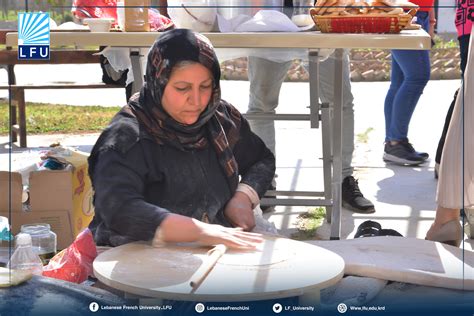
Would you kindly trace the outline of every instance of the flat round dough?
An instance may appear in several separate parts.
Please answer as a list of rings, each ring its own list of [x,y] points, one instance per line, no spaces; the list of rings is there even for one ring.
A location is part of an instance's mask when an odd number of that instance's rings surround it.
[[[228,249],[224,255],[218,260],[218,264],[238,266],[259,266],[270,265],[280,263],[288,260],[292,254],[292,250],[287,244],[288,242],[284,239],[278,239],[276,240],[265,240],[256,250],[252,251],[232,250]]]

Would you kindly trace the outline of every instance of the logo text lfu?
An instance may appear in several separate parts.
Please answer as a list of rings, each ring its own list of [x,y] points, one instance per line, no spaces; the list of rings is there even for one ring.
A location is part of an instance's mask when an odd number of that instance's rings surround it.
[[[18,55],[19,59],[49,59],[49,46],[47,45],[22,45],[24,46],[19,46],[18,51]]]

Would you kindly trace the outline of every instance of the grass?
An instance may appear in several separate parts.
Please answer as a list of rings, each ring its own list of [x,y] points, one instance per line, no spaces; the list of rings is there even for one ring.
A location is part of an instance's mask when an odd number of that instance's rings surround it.
[[[325,207],[318,207],[310,209],[306,212],[298,216],[296,225],[298,230],[297,232],[291,235],[291,238],[297,240],[308,240],[315,239],[315,234],[316,230],[320,227],[325,217],[326,211]]]
[[[368,143],[369,135],[374,129],[375,128],[370,127],[368,128],[367,128],[365,132],[357,134],[357,142],[360,143]]]
[[[65,9],[61,12],[57,9],[52,8],[49,6],[44,6],[40,8],[40,11],[46,12],[50,14],[50,18],[55,21],[58,25],[73,20],[71,10]],[[4,21],[9,21],[14,22],[18,21],[18,13],[22,13],[27,12],[23,8],[19,10],[10,10],[6,11],[0,10],[0,18]],[[34,12],[39,11],[34,7],[30,7],[29,12]],[[61,5],[60,3],[55,5]]]
[[[70,133],[77,133],[98,132],[107,126],[113,116],[119,111],[120,107],[83,106],[74,106],[37,103],[27,103],[26,109],[27,125],[27,134]],[[7,102],[0,102],[0,135],[8,135],[8,130],[9,113]]]
[[[435,46],[432,48],[446,48],[444,49],[451,48],[459,48],[459,43],[457,39],[445,40],[444,40],[439,36],[435,35],[434,42],[435,42]]]

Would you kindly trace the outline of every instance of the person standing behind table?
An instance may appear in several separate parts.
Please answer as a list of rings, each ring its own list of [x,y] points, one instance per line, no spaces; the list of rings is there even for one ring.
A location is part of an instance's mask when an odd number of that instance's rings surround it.
[[[351,92],[349,55],[345,49],[343,59],[343,117],[342,154],[342,205],[349,210],[359,213],[371,213],[376,212],[373,203],[363,196],[357,181],[353,176],[352,158],[354,149],[354,123],[353,96]],[[248,113],[275,113],[279,100],[280,89],[292,62],[277,62],[258,57],[248,56],[248,73],[250,84]],[[334,99],[334,80],[335,56],[333,54],[319,64],[319,86],[320,98],[322,102],[333,103]],[[272,152],[276,155],[275,128],[274,120],[249,120],[253,132],[259,135]],[[308,64],[304,63],[304,67],[308,72]]]
[[[447,243],[458,247],[463,239],[463,231],[460,222],[460,209],[473,208],[474,204],[474,94],[473,88],[474,84],[474,38],[471,37],[468,56],[462,84],[456,99],[452,116],[446,136],[446,140],[442,154],[436,200],[437,206],[435,220],[426,235],[425,239]]]
[[[95,215],[89,226],[97,245],[117,246],[137,240],[151,240],[169,242],[195,242],[205,245],[225,244],[229,247],[244,249],[254,248],[262,240],[259,234],[248,233],[256,226],[253,210],[273,179],[275,170],[275,158],[259,137],[251,132],[248,123],[232,105],[221,99],[220,84],[220,66],[211,43],[203,35],[184,29],[175,29],[162,34],[151,48],[148,55],[145,83],[140,93],[136,93],[102,133],[93,148],[89,160],[89,172],[94,190]]]
[[[424,162],[428,159],[429,155],[424,152],[417,152],[407,138],[410,120],[420,97],[426,85],[430,78],[430,59],[428,50],[392,50],[391,83],[385,99],[384,109],[385,117],[385,144],[383,157],[384,161],[404,165],[417,165]],[[434,38],[434,26],[436,22],[434,15],[434,0],[412,0],[413,3],[420,7],[416,14],[417,22],[420,26]]]
[[[461,75],[464,75],[467,61],[469,42],[474,20],[474,1],[458,0],[456,8],[455,24],[457,29],[458,38],[460,50],[460,63]],[[447,131],[450,123],[458,91],[456,91],[452,102],[447,113],[441,137],[438,144],[435,161],[436,162],[435,169],[435,178],[438,178],[439,166],[441,159]]]

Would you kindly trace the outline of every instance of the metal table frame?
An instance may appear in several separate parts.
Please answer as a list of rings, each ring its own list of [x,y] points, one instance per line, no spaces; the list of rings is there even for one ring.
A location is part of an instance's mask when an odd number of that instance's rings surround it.
[[[343,51],[346,48],[421,49],[426,50],[431,48],[430,36],[422,30],[404,31],[399,34],[336,34],[313,32],[285,33],[204,33],[216,48],[297,48],[308,49],[310,85],[310,114],[254,114],[245,116],[250,119],[299,120],[309,120],[312,128],[318,128],[320,119],[322,123],[324,192],[288,191],[268,191],[267,195],[288,197],[272,199],[262,198],[262,204],[275,205],[304,206],[326,206],[326,218],[331,224],[330,239],[339,239],[341,231],[342,137],[342,101]],[[128,33],[114,32],[97,33],[81,32],[51,32],[50,38],[51,46],[67,45],[82,46],[89,45],[123,47],[130,48],[130,54],[134,79],[133,91],[138,91],[143,83],[143,72],[140,59],[139,47],[150,47],[161,33],[145,32]],[[319,103],[318,79],[319,73],[318,50],[322,48],[335,49],[336,67],[335,65],[334,100],[333,105]],[[6,33],[6,48],[17,46],[18,40],[18,33]],[[289,199],[296,196],[307,197],[300,199]]]

